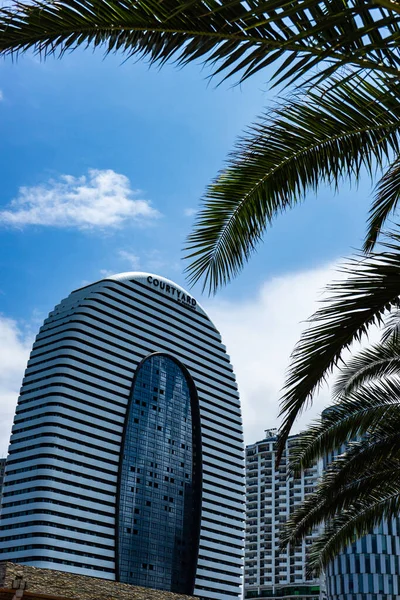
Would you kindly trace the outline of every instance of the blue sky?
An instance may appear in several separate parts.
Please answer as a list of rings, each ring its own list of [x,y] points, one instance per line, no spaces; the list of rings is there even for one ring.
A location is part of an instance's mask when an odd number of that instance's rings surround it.
[[[181,250],[206,184],[217,174],[238,135],[270,104],[274,94],[268,90],[268,72],[262,73],[238,87],[232,80],[216,87],[217,81],[207,79],[209,72],[200,66],[151,68],[142,62],[128,61],[122,64],[122,56],[103,57],[102,52],[87,50],[66,55],[62,60],[50,59],[43,63],[32,56],[24,56],[15,61],[7,59],[0,63],[0,159],[1,163],[0,214],[0,311],[2,319],[13,324],[16,339],[27,346],[40,322],[59,300],[81,285],[101,278],[104,274],[136,269],[158,271],[183,285]],[[254,258],[240,277],[220,293],[216,302],[234,308],[260,296],[263,286],[287,275],[321,269],[333,263],[361,244],[371,192],[367,179],[359,188],[350,190],[345,184],[337,195],[326,189],[278,219]],[[111,194],[113,208],[108,211],[102,201]],[[12,402],[8,387],[7,402]],[[78,206],[67,207],[78,200]]]

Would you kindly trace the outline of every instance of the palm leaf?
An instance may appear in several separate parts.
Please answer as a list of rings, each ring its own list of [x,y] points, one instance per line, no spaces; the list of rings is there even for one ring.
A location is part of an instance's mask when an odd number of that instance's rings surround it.
[[[344,454],[335,458],[335,480],[332,479],[332,471],[329,476],[333,495],[342,486],[353,480],[357,480],[375,463],[380,463],[384,466],[393,460],[400,460],[400,412],[398,406],[392,405],[384,410],[382,406],[370,410],[372,417],[368,414],[370,425],[362,428],[366,436],[364,440],[358,441],[350,441],[350,433],[346,436],[338,435],[338,445],[334,445],[330,439],[323,440],[314,447],[308,438],[303,439],[302,455],[291,461],[291,472],[297,472],[299,463],[304,463],[304,468],[308,468],[308,465],[315,463],[316,459],[325,458],[331,453],[340,452],[341,449]],[[373,428],[378,421],[380,413],[385,417],[379,423],[374,433]],[[347,451],[342,450],[345,446]],[[308,455],[312,456],[309,461]]]
[[[352,513],[355,507],[361,508],[373,498],[384,498],[388,491],[391,495],[396,487],[400,488],[400,460],[392,460],[386,465],[375,463],[357,479],[339,488],[335,485],[335,469],[329,470],[315,493],[309,495],[299,508],[294,511],[283,528],[281,538],[282,548],[288,544],[292,546],[297,544],[314,529],[319,527],[327,521],[331,524],[327,527],[330,538],[338,532],[334,522],[338,516],[347,512]],[[316,541],[317,545],[320,538],[327,542],[328,536],[325,531]],[[338,550],[342,550],[351,540],[347,539],[341,541],[342,545]],[[362,534],[367,533],[369,529],[365,529]],[[350,536],[355,536],[353,531]],[[384,515],[380,515],[381,520]]]
[[[397,477],[392,484],[387,485],[384,492],[372,495],[363,503],[355,505],[334,518],[332,522],[326,528],[323,534],[312,545],[308,558],[309,571],[317,575],[349,544],[368,533],[381,523],[383,519],[388,520],[399,515],[400,509],[399,480]]]
[[[281,404],[281,413],[284,417],[279,444],[279,453],[283,450],[286,439],[297,416],[308,403],[316,389],[325,381],[327,376],[340,361],[343,351],[356,341],[360,341],[371,325],[383,323],[383,315],[392,309],[400,307],[400,236],[392,232],[389,240],[384,244],[382,254],[371,253],[367,259],[353,260],[343,270],[348,278],[328,286],[331,296],[323,308],[319,309],[311,319],[311,325],[302,335],[300,340],[294,350]]]
[[[396,346],[400,344],[400,310],[391,312],[386,321],[383,330],[381,340],[382,343],[386,344],[388,343],[396,345]]]
[[[291,454],[290,468],[296,472],[311,465],[318,459],[341,452],[326,469],[314,493],[309,495],[288,519],[282,534],[282,545],[296,545],[315,528],[324,525],[324,530],[313,544],[309,557],[308,572],[318,574],[327,567],[334,557],[357,538],[369,532],[384,519],[397,515],[400,505],[400,415],[399,356],[400,342],[397,332],[399,324],[399,310],[397,309],[387,325],[383,341],[360,351],[342,367],[335,386],[336,402],[322,417],[297,438],[297,443]],[[398,238],[392,234],[392,241],[386,245],[388,250],[393,251],[397,249]]]
[[[371,82],[355,76],[344,83],[336,79],[334,88],[323,85],[313,89],[304,96],[296,96],[276,107],[274,112],[260,121],[238,145],[227,167],[207,191],[204,204],[196,219],[194,230],[188,238],[187,257],[191,262],[186,270],[192,284],[203,278],[204,285],[212,292],[235,276],[250,257],[266,228],[276,216],[301,201],[309,190],[316,191],[323,182],[338,186],[344,178],[357,180],[363,167],[372,175],[377,166],[382,167],[392,154],[399,152],[398,134],[400,121],[400,86],[377,77]]]
[[[377,238],[382,227],[389,214],[394,212],[398,204],[400,196],[400,159],[396,158],[391,165],[380,181],[377,186],[377,191],[375,199],[370,211],[370,216],[368,222],[368,231],[364,247],[365,252],[371,250],[376,242]]]
[[[326,2],[322,0],[304,0],[300,3],[293,0],[224,0],[190,0],[183,2],[175,0],[63,0],[59,2],[19,2],[12,8],[3,8],[0,12],[0,50],[3,54],[24,52],[30,48],[45,56],[57,52],[62,53],[80,46],[103,47],[106,53],[118,51],[130,57],[136,54],[162,64],[169,60],[176,60],[181,64],[200,59],[215,65],[215,72],[223,72],[228,76],[241,72],[243,80],[271,63],[286,57],[284,68],[278,70],[280,79],[294,75],[300,77],[319,64],[319,77],[326,71],[327,77],[343,65],[350,64],[360,69],[371,69],[397,76],[400,62],[397,40],[400,32],[399,17],[395,11],[359,0]]]
[[[342,67],[351,66],[344,78],[348,82],[357,74],[379,73],[387,78],[387,84],[398,81],[400,58],[398,43],[400,32],[400,17],[395,7],[356,0],[295,0],[162,0],[67,0],[40,2],[33,0],[0,9],[0,54],[19,54],[32,49],[44,57],[56,53],[62,54],[81,46],[102,47],[105,53],[119,52],[129,58],[137,56],[161,65],[172,60],[183,65],[195,60],[206,62],[223,78],[238,75],[240,82],[269,65],[276,64],[275,83],[289,83],[307,76],[318,82],[331,77]],[[392,116],[398,115],[398,88],[393,93],[375,81],[356,84],[364,90],[357,91],[354,84],[348,99],[344,90],[328,97],[322,88],[304,100],[312,104],[308,113],[299,111],[300,100],[275,112],[276,122],[261,122],[239,147],[228,168],[209,189],[205,207],[189,240],[189,256],[194,262],[188,269],[192,282],[204,275],[212,290],[227,281],[243,266],[263,234],[265,226],[280,212],[293,205],[310,189],[317,189],[319,180],[337,182],[343,175],[357,178],[362,164],[370,169],[374,160],[379,164],[397,144]],[[335,148],[343,153],[343,160],[334,160]],[[291,119],[284,111],[291,109],[296,112]],[[285,126],[293,132],[291,140],[285,133]],[[389,106],[384,102],[383,95],[389,97]],[[337,136],[334,130],[335,124],[339,127]]]
[[[315,492],[307,497],[302,504],[292,514],[286,524],[281,537],[282,546],[298,544],[312,529],[328,522],[329,524],[316,543],[318,548],[336,538],[335,552],[343,550],[344,546],[351,542],[355,534],[360,535],[367,533],[372,526],[367,517],[364,524],[360,518],[356,530],[347,529],[346,536],[340,538],[340,531],[343,524],[343,515],[351,516],[353,526],[353,517],[364,514],[364,508],[375,501],[380,502],[396,490],[399,496],[400,484],[400,452],[399,439],[400,411],[397,404],[392,406],[398,412],[389,417],[392,423],[391,433],[376,436],[372,435],[358,442],[351,443],[345,453],[337,457],[325,472]],[[374,515],[374,525],[387,516],[384,510],[380,514],[377,506]],[[332,560],[330,554],[327,560]]]
[[[350,441],[373,431],[378,435],[393,433],[392,424],[394,419],[394,432],[400,431],[400,412],[399,408],[400,394],[398,382],[381,382],[362,387],[339,403],[332,406],[331,410],[325,412],[323,418],[317,421],[310,426],[298,437],[296,445],[291,451],[290,470],[296,474],[309,467],[318,459],[323,458]]]
[[[400,412],[397,406],[397,413],[393,410],[388,416],[391,422],[389,426],[383,422],[379,432],[369,434],[362,440],[349,443],[345,452],[334,459],[333,468],[328,471],[323,483],[326,495],[330,495],[332,500],[344,490],[355,489],[360,485],[364,486],[361,491],[366,489],[363,483],[365,477],[377,476],[385,474],[383,478],[391,480],[390,472],[395,472],[400,469],[400,435],[399,431],[400,419]],[[360,490],[349,497],[350,502],[358,501]]]
[[[375,380],[378,386],[381,379],[383,384],[386,377],[400,376],[400,340],[396,340],[380,343],[362,350],[357,353],[348,360],[345,365],[341,367],[333,388],[333,396],[339,399],[350,394],[354,390],[369,381]]]

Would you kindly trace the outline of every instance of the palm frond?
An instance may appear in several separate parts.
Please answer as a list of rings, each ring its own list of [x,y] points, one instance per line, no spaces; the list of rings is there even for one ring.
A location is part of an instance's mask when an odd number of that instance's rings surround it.
[[[381,341],[384,344],[390,343],[396,345],[400,344],[400,310],[392,312],[387,318],[382,332]]]
[[[309,571],[318,576],[337,555],[342,550],[357,539],[368,533],[381,523],[381,521],[397,517],[400,511],[400,496],[398,492],[399,481],[395,480],[393,484],[387,486],[384,493],[377,493],[364,502],[356,505],[335,517],[331,523],[327,525],[323,534],[312,545],[308,558]]]
[[[117,51],[130,57],[136,54],[162,64],[171,59],[183,64],[200,59],[215,66],[215,73],[225,73],[227,77],[241,72],[241,81],[275,61],[280,61],[279,80],[300,77],[318,65],[318,77],[329,76],[343,65],[350,64],[361,70],[370,69],[397,76],[400,63],[397,41],[400,31],[400,17],[395,11],[359,0],[326,3],[322,0],[303,0],[300,4],[291,0],[254,0],[247,2],[240,0],[189,0],[185,3],[178,0],[63,0],[59,2],[18,2],[11,8],[0,9],[0,52],[4,54],[24,52],[31,49],[45,56],[58,52],[62,53],[80,46],[103,47],[106,53]]]
[[[363,349],[351,357],[344,366],[341,366],[332,389],[333,397],[340,400],[341,397],[351,394],[351,392],[367,382],[373,380],[379,385],[380,379],[384,384],[384,378],[391,377],[395,375],[400,376],[400,340],[380,343]]]
[[[372,175],[377,166],[382,167],[394,152],[399,152],[400,86],[377,77],[371,82],[357,76],[332,88],[324,85],[308,91],[305,96],[294,96],[290,101],[284,100],[271,115],[260,121],[238,145],[226,168],[209,188],[204,199],[204,206],[198,214],[193,231],[188,238],[185,257],[191,261],[186,270],[189,280],[193,284],[203,277],[203,284],[212,292],[226,283],[241,270],[261,239],[266,228],[276,216],[301,201],[309,190],[317,191],[321,184],[328,183],[338,186],[343,179],[357,180],[363,167]]]
[[[325,488],[329,487],[327,494],[332,501],[344,489],[351,490],[347,500],[354,501],[358,498],[359,492],[357,488],[363,481],[365,476],[370,474],[372,469],[375,469],[377,475],[384,474],[386,478],[391,479],[390,472],[400,468],[400,436],[399,431],[400,415],[391,409],[392,414],[387,416],[392,419],[390,426],[382,423],[376,435],[368,434],[367,439],[362,442],[358,441],[347,442],[345,451],[342,446],[330,450],[330,452],[343,452],[334,458],[334,470],[330,469],[323,480]],[[327,518],[328,514],[323,514],[322,520]]]
[[[332,463],[326,469],[314,493],[310,494],[292,514],[286,524],[282,534],[282,545],[295,545],[314,528],[333,520],[340,514],[346,511],[352,511],[355,506],[361,506],[363,502],[368,502],[372,497],[379,498],[384,496],[389,488],[391,494],[396,485],[400,490],[400,449],[399,445],[400,437],[399,431],[400,413],[398,406],[392,405],[398,413],[390,417],[392,421],[391,433],[377,436],[373,434],[359,441],[350,443],[342,454],[336,457]],[[333,534],[335,530],[331,528],[329,533]]]
[[[321,419],[316,421],[300,434],[295,445],[291,451],[290,470],[296,474],[309,467],[318,459],[322,458],[354,439],[373,431],[382,434],[382,427],[386,434],[391,433],[400,429],[400,412],[399,408],[400,396],[400,391],[398,383],[384,382],[361,387],[349,397],[339,403],[332,406],[330,411],[326,411]]]
[[[335,387],[336,402],[323,413],[322,417],[297,438],[297,442],[291,453],[290,468],[296,472],[313,464],[318,459],[331,460],[327,467],[314,493],[310,494],[289,518],[282,533],[282,546],[297,544],[314,529],[324,527],[319,536],[313,543],[308,560],[309,573],[318,574],[349,544],[370,531],[384,519],[395,516],[400,506],[400,393],[399,360],[400,340],[397,334],[400,310],[396,309],[392,318],[386,321],[385,340],[360,351],[342,366]],[[397,250],[399,239],[392,233],[385,247],[390,253]]]
[[[377,186],[377,191],[375,199],[371,208],[368,223],[368,229],[366,239],[364,245],[364,250],[368,251],[372,250],[383,225],[390,213],[394,212],[398,204],[400,196],[400,159],[396,158],[381,179]]]
[[[382,245],[383,249],[380,254],[371,253],[368,258],[352,261],[343,269],[347,279],[334,283],[328,287],[332,295],[310,320],[312,324],[302,335],[292,355],[290,369],[287,377],[281,402],[281,414],[284,418],[277,453],[282,452],[287,437],[296,418],[309,401],[317,388],[325,381],[327,376],[340,361],[343,351],[369,331],[369,327],[374,324],[383,324],[383,315],[393,308],[398,309],[400,305],[399,297],[400,291],[400,236],[392,232],[388,241]]]
[[[391,423],[388,427],[383,422],[379,433],[369,435],[363,440],[350,442],[344,452],[335,458],[332,468],[328,470],[327,475],[324,480],[325,493],[333,498],[340,494],[342,490],[357,489],[356,494],[349,498],[351,502],[359,499],[360,489],[368,492],[364,485],[365,477],[384,475],[383,479],[393,480],[389,473],[396,473],[400,468],[400,435],[399,431],[400,413],[397,409],[397,414],[390,415]]]
[[[388,493],[393,493],[395,486],[400,487],[400,461],[398,460],[385,465],[374,463],[362,476],[339,488],[335,484],[335,468],[332,469],[332,473],[328,470],[317,491],[306,498],[301,506],[294,511],[283,528],[281,538],[281,547],[298,544],[302,539],[314,529],[327,522],[333,524],[338,515],[348,512],[352,512],[354,508],[368,503],[371,498],[382,498]],[[333,526],[329,528],[331,537],[337,532]],[[328,477],[333,474],[332,480]],[[327,539],[322,533],[322,538]]]

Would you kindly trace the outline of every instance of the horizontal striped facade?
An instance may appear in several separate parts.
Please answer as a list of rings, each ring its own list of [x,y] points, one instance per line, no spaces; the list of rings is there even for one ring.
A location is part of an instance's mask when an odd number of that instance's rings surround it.
[[[240,594],[243,555],[244,505],[244,459],[240,405],[234,374],[219,334],[203,310],[182,288],[163,278],[141,273],[128,273],[106,279],[76,291],[58,305],[45,321],[35,341],[23,382],[15,417],[7,460],[0,523],[0,559],[110,579],[115,579],[115,521],[117,482],[122,432],[134,373],[141,360],[153,352],[166,352],[180,360],[192,376],[199,397],[203,472],[200,540],[194,594],[203,598],[227,600]]]

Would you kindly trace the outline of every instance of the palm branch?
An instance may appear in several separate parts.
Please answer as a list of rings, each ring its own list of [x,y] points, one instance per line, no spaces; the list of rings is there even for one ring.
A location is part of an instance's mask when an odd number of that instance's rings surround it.
[[[228,76],[241,72],[242,81],[271,63],[279,61],[279,79],[302,76],[318,64],[320,68],[318,77],[328,76],[344,65],[350,64],[361,70],[370,69],[397,77],[400,61],[397,42],[400,33],[399,16],[394,9],[360,0],[326,2],[322,0],[303,0],[300,4],[292,0],[224,0],[189,0],[185,2],[178,0],[64,0],[60,2],[20,2],[0,10],[0,50],[3,54],[24,52],[30,48],[44,55],[70,50],[80,46],[103,47],[106,53],[117,51],[131,57],[136,54],[162,64],[173,59],[182,64],[201,59],[215,66],[214,73],[224,73]]]
[[[385,498],[388,489],[392,495],[396,487],[399,495],[400,483],[400,461],[398,457],[383,464],[375,459],[366,470],[364,462],[364,470],[358,477],[341,484],[337,483],[337,470],[340,475],[340,468],[336,466],[337,460],[327,471],[316,492],[308,495],[300,507],[295,510],[289,518],[286,524],[281,537],[281,543],[283,547],[289,544],[293,546],[299,543],[314,528],[318,527],[323,523],[330,523],[330,527],[327,526],[325,531],[318,539],[323,539],[325,544],[334,534],[339,533],[334,525],[336,517],[349,511],[356,518],[356,507],[360,508],[374,497],[377,501]],[[354,541],[355,537],[368,533],[374,525],[378,523],[388,516],[380,514],[377,518],[377,522],[371,526],[370,522],[364,523],[362,531],[349,531],[341,542],[340,552],[346,546]],[[346,462],[346,455],[342,455],[342,461]],[[335,557],[330,555],[329,561]]]
[[[333,398],[339,398],[342,396],[346,396],[361,385],[369,381],[376,379],[383,380],[400,374],[400,340],[390,340],[366,348],[352,356],[341,369],[333,387]]]
[[[344,179],[357,180],[363,167],[372,177],[377,167],[382,168],[391,157],[399,153],[400,85],[376,76],[372,81],[355,76],[346,82],[336,79],[332,88],[331,82],[313,88],[304,95],[296,95],[289,101],[284,99],[270,115],[263,118],[238,145],[226,168],[208,189],[203,206],[196,219],[194,230],[188,237],[187,257],[191,262],[186,270],[192,284],[204,278],[204,285],[212,292],[236,275],[250,257],[266,228],[279,212],[283,212],[303,199],[308,191],[317,191],[320,185],[326,183],[338,186]],[[370,226],[367,236],[371,245],[376,238],[378,223],[380,227],[395,205],[391,196],[387,197],[389,183],[379,189],[371,215]]]
[[[313,544],[309,557],[309,569],[316,574],[325,569],[336,555],[357,538],[369,532],[384,519],[395,517],[400,509],[400,390],[399,383],[400,365],[393,362],[400,348],[397,336],[388,335],[381,343],[360,351],[341,367],[336,387],[336,402],[320,419],[299,436],[291,457],[290,468],[295,472],[308,467],[317,460],[342,451],[327,468],[315,492],[307,497],[300,507],[296,509],[288,520],[282,536],[282,545],[295,545],[314,528],[325,524],[324,531]],[[395,316],[388,329],[396,330]]]
[[[354,391],[324,412],[324,417],[311,424],[299,437],[295,446],[291,451],[290,469],[298,473],[312,465],[316,460],[333,452],[351,440],[373,431],[377,434],[390,436],[400,430],[400,396],[399,379],[395,382],[385,381],[378,381],[361,386],[358,390]],[[393,432],[393,428],[392,422],[395,422],[395,428]]]
[[[325,382],[327,377],[340,362],[344,350],[350,347],[353,342],[360,341],[372,325],[382,325],[384,317],[389,311],[400,307],[400,235],[392,232],[382,247],[382,253],[372,253],[366,258],[353,259],[343,270],[347,278],[328,286],[331,296],[310,320],[310,326],[302,335],[292,354],[291,363],[285,385],[281,408],[283,419],[279,444],[279,452],[283,450],[285,441],[296,418],[310,401],[314,392]]]
[[[400,412],[398,406],[392,405],[391,409],[386,412],[385,417],[391,422],[389,426],[383,425],[375,432],[371,426],[369,433],[365,435],[364,439],[350,442],[346,440],[346,451],[336,457],[333,463],[321,485],[326,491],[333,490],[333,494],[330,499],[334,504],[336,495],[346,491],[347,501],[353,502],[360,499],[360,493],[369,493],[363,482],[369,480],[373,483],[381,474],[384,480],[392,478],[388,474],[391,470],[395,471],[399,468],[400,454],[399,446],[400,438],[399,428],[400,422]],[[351,496],[347,494],[347,489],[353,489]],[[357,488],[361,483],[363,487]]]
[[[370,532],[384,520],[397,517],[400,510],[400,459],[396,458],[383,465],[381,461],[375,461],[360,477],[337,489],[329,479],[323,480],[317,492],[310,495],[299,509],[295,511],[289,519],[282,537],[282,548],[289,544],[294,545],[315,527],[325,522],[324,532],[313,542],[308,559],[308,568],[317,575],[326,568],[339,552],[358,538]],[[327,477],[335,473],[328,470]]]
[[[308,558],[309,571],[316,573],[320,573],[348,543],[352,543],[357,539],[368,533],[381,524],[382,519],[387,520],[398,516],[400,509],[400,497],[399,493],[400,475],[398,472],[397,477],[382,490],[375,494],[370,494],[366,500],[355,505],[335,517],[325,530],[323,535],[313,543]]]
[[[313,544],[309,558],[309,568],[316,574],[327,567],[336,555],[356,539],[368,533],[384,519],[389,519],[397,516],[400,505],[400,412],[398,403],[392,406],[392,415],[386,415],[391,421],[391,433],[370,434],[367,438],[359,442],[349,444],[348,450],[337,458],[327,469],[315,492],[309,495],[300,507],[294,511],[285,526],[281,541],[284,548],[287,544],[295,545],[315,528],[325,524],[324,531]]]
[[[400,344],[400,309],[391,313],[386,320],[385,325],[383,329],[381,341],[396,344]]]
[[[364,245],[364,250],[368,251],[373,249],[382,227],[390,212],[394,212],[397,206],[400,196],[400,159],[398,155],[381,179],[377,186],[376,196],[370,211],[368,223],[368,229],[366,239]]]

